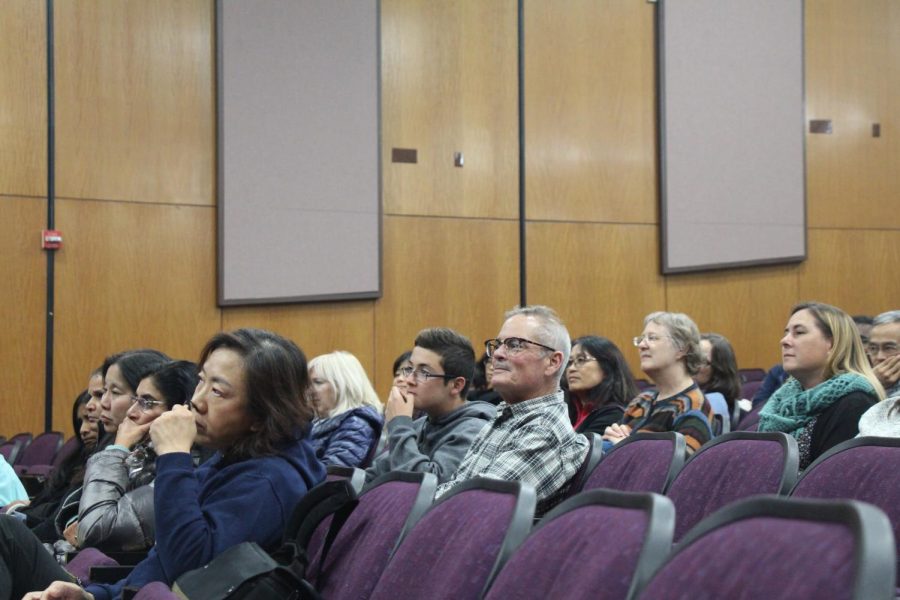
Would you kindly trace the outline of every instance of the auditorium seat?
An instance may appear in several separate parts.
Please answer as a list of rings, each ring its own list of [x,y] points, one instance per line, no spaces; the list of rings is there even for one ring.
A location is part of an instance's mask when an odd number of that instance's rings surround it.
[[[674,507],[669,499],[657,494],[622,492],[608,490],[590,490],[574,496],[549,513],[505,563],[486,595],[486,600],[543,600],[548,598],[617,600],[626,598],[629,591],[644,582],[666,558],[670,549],[674,524]]]
[[[850,499],[867,502],[881,508],[890,520],[897,549],[897,585],[900,589],[900,485],[897,480],[900,469],[900,438],[861,437],[846,441],[826,451],[806,469],[789,494],[793,497],[824,499]]]
[[[676,432],[663,432],[659,433],[640,433],[634,434],[612,447],[587,477],[583,490],[603,488],[625,491],[662,493],[683,465],[686,456],[685,441],[682,435]]]
[[[351,510],[344,510],[334,516],[333,533],[328,533],[333,539],[330,545],[311,555],[306,577],[326,598],[366,597],[372,590],[402,534],[418,521],[432,503],[437,486],[437,477],[430,473],[416,473],[393,471],[376,478],[364,490]]]
[[[878,508],[857,502],[815,501],[761,496],[730,505],[702,521],[687,534],[665,562],[634,597],[649,600],[694,600],[698,598],[789,600],[804,599],[827,600],[891,600],[894,596],[894,546],[887,517]]]
[[[718,437],[704,444],[684,465],[666,489],[665,494],[674,503],[676,510],[675,543],[679,541],[689,529],[711,513],[735,501],[757,494],[786,494],[797,480],[799,456],[797,444],[793,437],[779,432],[758,433],[754,432],[733,432]]]
[[[372,600],[393,600],[397,598],[480,598],[504,561],[521,543],[530,532],[536,506],[536,493],[530,484],[484,478],[473,478],[458,484],[430,508],[413,528],[404,534],[371,595]],[[323,592],[323,597],[332,598]]]
[[[63,445],[63,435],[59,432],[51,431],[40,434],[31,441],[21,452],[15,464],[14,468],[17,474],[21,475],[26,473],[29,467],[40,465],[51,465],[56,455]]]

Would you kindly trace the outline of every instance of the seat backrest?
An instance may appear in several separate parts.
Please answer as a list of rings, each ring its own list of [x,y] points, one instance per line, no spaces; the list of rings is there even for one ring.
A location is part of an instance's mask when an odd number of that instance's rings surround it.
[[[359,496],[357,504],[339,527],[326,553],[324,547],[311,556],[308,578],[325,598],[359,598],[368,596],[386,565],[402,534],[416,523],[432,503],[437,486],[437,477],[430,473],[414,473],[393,471],[385,474],[372,481]],[[339,521],[341,516],[336,516],[334,521]]]
[[[60,432],[54,431],[43,433],[34,438],[28,446],[22,451],[16,464],[19,466],[27,466],[40,464],[47,465],[51,465],[63,442],[63,436]]]
[[[503,566],[486,595],[489,600],[561,598],[575,600],[624,598],[632,587],[643,583],[649,575],[657,569],[669,553],[674,526],[674,507],[668,499],[657,494],[622,492],[607,490],[590,490],[569,499],[547,515]]]
[[[327,470],[326,481],[348,480],[356,492],[360,493],[365,484],[365,478],[366,474],[364,470],[360,468],[335,465],[328,465]]]
[[[589,475],[594,469],[603,457],[602,439],[596,432],[591,432],[583,435],[587,438],[589,444],[588,451],[581,465],[578,470],[561,490],[550,500],[545,504],[549,509],[556,505],[582,491]]]
[[[761,380],[754,380],[752,381],[747,381],[741,385],[741,397],[746,399],[751,400],[762,385],[763,381]]]
[[[638,594],[639,598],[662,600],[673,598],[765,598],[769,600],[812,598],[817,600],[858,599],[892,599],[894,590],[894,548],[885,515],[875,507],[857,502],[811,501],[772,497],[758,497],[729,506],[700,523],[684,539]]]
[[[900,471],[900,438],[862,437],[846,441],[828,450],[809,466],[789,494],[794,497],[825,499],[851,499],[867,502],[880,508],[888,517],[891,522],[899,561],[900,559],[900,486],[896,480]],[[900,561],[897,566],[897,584],[900,588]]]
[[[12,452],[10,457],[7,457],[7,462],[11,465],[18,464],[23,452],[31,442],[33,437],[31,433],[20,433],[13,436],[7,440],[6,444],[14,444],[17,449],[15,452]]]
[[[764,381],[767,371],[761,368],[749,368],[738,370],[742,382]]]
[[[683,465],[686,453],[684,437],[678,432],[663,432],[661,433],[641,433],[633,434],[609,450],[589,475],[583,487],[584,490],[603,488],[625,491],[662,493],[667,485]]]
[[[799,456],[796,441],[792,437],[780,432],[734,432],[717,437],[701,447],[685,464],[666,489],[665,495],[671,499],[676,509],[676,523],[674,539],[677,543],[687,531],[708,515],[730,503],[758,494],[787,494],[797,479]]]
[[[761,402],[752,407],[750,412],[743,415],[736,429],[738,431],[756,431],[757,429],[760,417],[759,413],[765,405],[765,402]]]
[[[397,598],[429,598],[446,597],[449,590],[457,598],[477,598],[482,595],[505,560],[526,537],[531,528],[536,506],[536,494],[531,484],[483,478],[474,478],[463,482],[453,488],[430,509],[413,528],[404,535],[373,591],[371,598],[375,600],[393,600]]]
[[[20,450],[20,443],[11,441],[0,444],[0,452],[8,464],[14,465]]]
[[[78,436],[76,435],[71,437],[62,445],[51,463],[51,467],[57,467],[73,454],[79,451],[80,447]]]

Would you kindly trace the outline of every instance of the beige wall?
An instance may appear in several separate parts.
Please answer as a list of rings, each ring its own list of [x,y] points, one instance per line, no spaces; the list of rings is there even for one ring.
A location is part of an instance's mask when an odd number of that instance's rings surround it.
[[[806,2],[807,116],[834,120],[835,134],[807,136],[809,258],[804,264],[663,277],[659,270],[653,4],[628,0],[524,0],[525,248],[519,246],[517,3],[511,0],[382,0],[384,295],[379,301],[221,309],[215,306],[214,39],[213,2],[209,0],[56,0],[56,224],[65,234],[65,247],[57,254],[54,427],[68,431],[70,403],[105,354],[133,346],[155,346],[175,356],[193,358],[213,331],[247,325],[273,328],[297,340],[310,356],[340,348],[357,354],[384,394],[392,360],[423,326],[447,325],[465,332],[476,343],[497,333],[502,311],[519,301],[519,253],[527,257],[527,299],[556,306],[575,334],[597,333],[614,339],[637,366],[627,340],[639,331],[643,314],[658,309],[686,311],[706,330],[720,331],[734,342],[741,365],[768,367],[779,359],[777,342],[789,305],[803,298],[832,302],[855,314],[895,308],[900,292],[900,184],[900,88],[900,6],[890,0]],[[44,2],[6,0],[0,10],[0,176],[0,354],[0,435],[43,428],[45,260],[37,241],[46,220],[46,77]],[[419,164],[391,164],[392,147],[418,148]],[[452,166],[456,151],[465,153],[465,168]],[[870,137],[874,122],[881,123],[882,137]]]

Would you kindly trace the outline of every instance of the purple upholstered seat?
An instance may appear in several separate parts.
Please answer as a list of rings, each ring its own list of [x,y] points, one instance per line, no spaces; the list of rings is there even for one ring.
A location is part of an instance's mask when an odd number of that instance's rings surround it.
[[[583,487],[584,490],[603,488],[626,491],[662,493],[667,485],[683,465],[685,457],[685,442],[683,436],[675,431],[662,433],[638,433],[630,436],[612,448],[589,475]]]
[[[626,599],[629,590],[642,583],[665,560],[670,548],[674,523],[674,507],[668,499],[657,494],[621,492],[609,490],[590,490],[577,495],[550,512],[506,562],[489,589],[486,600],[564,598],[568,600],[607,599]]]
[[[119,563],[102,552],[94,548],[85,548],[80,551],[69,562],[65,567],[68,572],[77,577],[86,584],[90,582],[90,569],[96,566],[100,567],[105,566],[117,566]]]
[[[754,406],[749,413],[744,414],[737,426],[737,431],[755,431],[757,430],[760,417],[759,414],[766,403],[764,402],[760,402]]]
[[[849,599],[886,600],[893,598],[893,540],[883,532],[888,525],[886,516],[875,507],[858,502],[808,501],[765,496],[751,499],[727,507],[702,522],[686,536],[666,562],[640,591],[637,598],[657,600],[708,598],[786,600],[790,599],[843,600]]]
[[[137,592],[133,598],[133,600],[179,600],[178,596],[175,595],[165,583],[159,582],[152,582],[145,585]]]
[[[59,465],[73,454],[79,451],[80,445],[77,436],[71,436],[62,446],[56,454],[50,464],[36,464],[28,466],[25,470],[26,475],[48,478]]]
[[[371,595],[372,600],[394,600],[398,598],[478,598],[485,590],[503,562],[525,538],[530,530],[536,505],[536,494],[529,484],[475,477],[458,485],[437,502],[401,540]]]
[[[6,442],[0,445],[0,452],[8,464],[13,465],[20,451],[20,444],[17,442]]]
[[[359,493],[365,484],[365,471],[360,468],[335,465],[328,465],[327,470],[326,481],[348,480],[356,492]]]
[[[674,539],[677,543],[687,531],[705,517],[728,504],[757,494],[786,494],[796,482],[798,471],[798,451],[796,442],[792,437],[780,432],[733,432],[718,437],[701,447],[686,463],[666,489],[665,493],[674,503],[676,510],[676,523]]]
[[[760,382],[764,380],[767,374],[767,370],[760,368],[749,368],[745,369],[739,369],[739,374],[741,378],[741,381],[746,383],[758,381]],[[748,396],[743,396],[748,398]]]
[[[846,441],[828,450],[809,466],[789,494],[794,497],[829,499],[850,499],[864,501],[879,507],[891,521],[899,562],[900,558],[900,485],[897,480],[900,469],[900,438],[861,437]],[[900,561],[897,565],[897,584],[900,588]]]
[[[331,599],[367,597],[378,580],[402,533],[416,523],[432,503],[438,481],[432,473],[395,472],[387,473],[374,480],[359,496],[358,503],[343,523],[324,557],[321,549],[311,556],[307,577],[325,597]]]
[[[16,474],[22,474],[26,473],[28,467],[36,465],[51,465],[56,455],[60,449],[63,443],[63,436],[60,432],[52,431],[40,434],[26,447],[21,452],[15,466]]]

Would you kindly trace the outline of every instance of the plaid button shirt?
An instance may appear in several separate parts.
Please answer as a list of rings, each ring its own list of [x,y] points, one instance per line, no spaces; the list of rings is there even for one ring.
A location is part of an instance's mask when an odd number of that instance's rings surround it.
[[[499,403],[494,421],[484,427],[476,437],[453,478],[438,487],[437,498],[461,482],[475,477],[487,477],[496,479],[527,482],[535,488],[539,507],[551,499],[576,473],[586,456],[589,444],[585,437],[573,431],[561,390],[556,393],[514,404]]]

